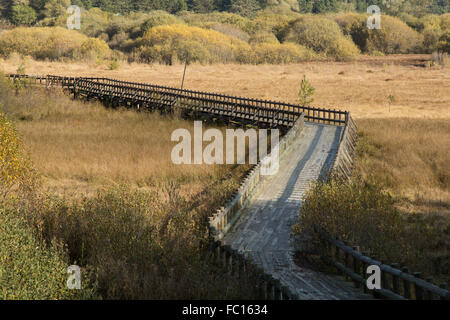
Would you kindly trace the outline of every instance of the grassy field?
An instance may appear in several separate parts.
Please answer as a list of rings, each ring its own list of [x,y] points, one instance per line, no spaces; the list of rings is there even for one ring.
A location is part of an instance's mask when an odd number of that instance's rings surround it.
[[[18,94],[1,79],[0,86],[0,109],[12,120],[41,180],[29,191],[16,193],[17,201],[0,201],[0,215],[4,215],[7,233],[5,242],[0,244],[0,252],[7,252],[0,265],[0,274],[8,274],[19,264],[33,264],[39,258],[48,270],[49,289],[28,287],[17,277],[0,278],[3,298],[41,299],[50,297],[63,298],[67,296],[59,280],[64,270],[51,271],[56,267],[52,261],[59,258],[58,265],[80,264],[89,281],[89,292],[96,292],[70,297],[75,298],[92,297],[134,299],[190,298],[194,299],[247,298],[253,297],[251,280],[236,279],[211,261],[204,261],[208,246],[206,222],[211,213],[226,200],[237,187],[248,166],[209,166],[205,165],[177,166],[170,161],[171,150],[175,143],[170,141],[170,133],[177,128],[192,128],[193,122],[159,115],[123,110],[108,110],[99,104],[75,101],[58,91],[23,89]],[[42,256],[30,257],[29,251],[14,255],[9,248],[33,235],[37,238],[36,246],[42,248]],[[50,290],[59,290],[53,297],[46,293]]]
[[[298,89],[304,74],[316,89],[314,105],[322,107],[348,110],[352,112],[354,118],[383,118],[387,117],[442,118],[450,118],[450,76],[448,69],[436,68],[425,68],[426,61],[430,60],[431,55],[395,55],[383,57],[364,57],[352,62],[310,62],[301,64],[279,65],[262,65],[258,66],[230,64],[220,65],[190,65],[187,69],[184,87],[189,89],[222,93],[233,95],[291,102],[296,102]],[[180,87],[184,65],[169,66],[154,64],[133,64],[121,63],[119,70],[108,70],[108,66],[75,63],[46,62],[29,60],[25,64],[27,74],[52,74],[72,76],[92,76],[105,77]],[[10,73],[15,72],[21,63],[20,58],[0,61],[0,70]],[[388,97],[391,93],[395,100],[389,113]]]
[[[245,167],[195,166],[181,167],[172,165],[168,158],[171,150],[170,133],[175,128],[191,128],[193,122],[167,118],[152,114],[105,110],[102,106],[71,101],[58,93],[47,95],[39,92],[13,98],[0,94],[0,103],[14,122],[36,167],[43,177],[43,190],[63,196],[66,205],[48,206],[46,201],[38,202],[36,226],[46,225],[45,235],[69,243],[69,256],[82,260],[87,265],[96,267],[101,279],[100,290],[104,297],[148,297],[222,297],[220,290],[227,290],[229,297],[249,296],[251,284],[240,293],[235,279],[228,278],[213,288],[203,283],[199,275],[205,273],[210,281],[215,281],[211,266],[199,268],[199,256],[194,248],[201,246],[205,229],[204,220],[211,210],[230,195]],[[351,111],[359,126],[360,142],[355,172],[367,179],[372,178],[382,182],[383,188],[394,196],[396,207],[404,213],[433,220],[429,224],[439,235],[435,254],[442,268],[449,256],[450,196],[448,167],[450,132],[450,76],[447,69],[426,67],[428,55],[364,57],[352,62],[318,62],[290,65],[190,65],[187,70],[185,88],[267,99],[295,102],[299,83],[304,74],[316,89],[314,106],[338,108]],[[111,71],[106,66],[75,63],[46,62],[29,60],[25,64],[25,73],[106,77],[174,86],[180,86],[183,65],[165,66],[121,63],[120,69]],[[154,248],[144,259],[160,259],[151,267],[159,270],[158,276],[147,281],[159,289],[154,293],[148,288],[136,288],[131,284],[145,277],[146,267],[134,264],[138,256],[128,256],[123,268],[129,271],[136,267],[136,278],[129,278],[121,273],[121,256],[131,248],[130,243],[119,245],[128,235],[124,230],[117,230],[114,225],[125,223],[131,230],[150,235],[150,230],[142,229],[140,220],[127,221],[122,212],[144,213],[152,229],[165,230],[167,223],[172,224],[172,235],[139,239],[134,245],[144,247],[156,239],[162,248]],[[99,238],[111,233],[118,248],[107,247],[103,250],[81,253],[79,242],[96,246]],[[189,261],[196,284],[192,291],[183,280],[183,270],[173,269],[181,261]],[[22,62],[13,58],[0,61],[0,69],[8,73],[14,73]],[[106,274],[110,268],[119,281],[113,286],[106,285],[111,278]],[[182,257],[177,258],[164,255],[162,249],[180,253]],[[170,293],[179,281],[183,288],[176,296]],[[114,219],[106,222],[105,212],[114,212]],[[122,190],[124,182],[142,193],[135,194],[129,186]],[[178,217],[188,217],[187,224],[180,224]],[[395,96],[389,111],[388,95]],[[65,231],[57,228],[58,223],[69,226]],[[104,224],[110,227],[98,229],[89,227]],[[99,267],[106,260],[105,268]],[[200,190],[209,190],[205,195]],[[163,218],[168,211],[168,219]]]
[[[305,74],[316,90],[313,106],[332,107],[351,111],[362,133],[375,144],[384,147],[372,160],[370,170],[391,180],[391,190],[401,198],[418,206],[417,199],[423,199],[422,203],[449,203],[448,170],[444,160],[448,158],[448,148],[442,148],[448,140],[448,120],[450,116],[450,75],[447,68],[426,68],[429,55],[394,55],[383,57],[365,57],[353,62],[315,62],[291,65],[190,65],[186,72],[185,88],[267,99],[295,102],[300,79]],[[163,121],[131,113],[124,113],[122,121],[114,116],[103,117],[98,109],[99,119],[88,119],[80,109],[75,116],[66,116],[65,123],[48,121],[21,123],[19,127],[33,152],[36,164],[52,180],[51,184],[84,186],[87,181],[106,179],[112,180],[128,177],[133,181],[143,183],[156,169],[179,170],[167,162],[167,158],[156,159],[147,152],[150,145],[165,147],[169,135],[160,136],[156,139],[153,133],[173,127]],[[107,67],[75,63],[45,62],[29,60],[26,64],[26,72],[30,74],[52,74],[76,76],[99,76],[173,86],[179,86],[183,70],[183,65],[167,66],[123,63],[118,70],[110,71]],[[22,61],[17,59],[0,61],[0,68],[7,72],[14,72]],[[192,176],[208,172],[206,168],[186,169],[197,170]],[[389,94],[395,97],[389,109]],[[68,131],[63,136],[59,135],[58,130]],[[393,118],[400,120],[393,126]],[[146,141],[152,142],[141,148]],[[183,167],[182,174],[188,174]],[[433,210],[434,205],[425,210]]]

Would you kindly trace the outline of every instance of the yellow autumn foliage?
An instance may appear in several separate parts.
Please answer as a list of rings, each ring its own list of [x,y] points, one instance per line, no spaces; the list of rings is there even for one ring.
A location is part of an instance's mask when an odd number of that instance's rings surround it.
[[[29,181],[32,171],[30,163],[24,154],[22,144],[13,125],[3,113],[0,105],[0,200],[3,200],[14,191],[22,187],[29,187]]]
[[[5,31],[0,35],[0,56],[7,57],[14,52],[26,56],[31,56],[36,59],[48,59],[52,60],[71,59],[79,60],[92,59],[102,59],[110,57],[111,51],[107,44],[102,40],[95,38],[90,38],[76,31],[67,29],[60,27],[21,27]]]

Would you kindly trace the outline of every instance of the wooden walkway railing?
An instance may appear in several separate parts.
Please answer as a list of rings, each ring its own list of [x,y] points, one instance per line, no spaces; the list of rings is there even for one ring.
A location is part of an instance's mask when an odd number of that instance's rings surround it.
[[[224,119],[252,124],[262,127],[275,127],[288,129],[293,126],[300,115],[304,114],[305,121],[345,126],[349,113],[345,111],[308,107],[280,102],[240,97],[183,89],[133,82],[123,81],[105,78],[71,77],[65,77],[49,75],[45,76],[35,76],[12,74],[8,77],[14,81],[25,80],[32,84],[44,85],[48,87],[53,86],[60,86],[71,91],[76,96],[85,96],[89,98],[97,98],[104,102],[113,106],[121,104],[136,108],[170,110],[176,105],[185,111]]]
[[[438,286],[433,283],[433,278],[429,277],[424,280],[421,272],[415,272],[411,275],[409,267],[401,267],[397,262],[390,265],[378,260],[375,256],[369,257],[367,252],[360,253],[359,248],[330,237],[320,229],[315,230],[326,243],[326,252],[322,253],[325,260],[351,279],[355,284],[356,287],[361,288],[367,293],[371,293],[378,298],[384,298],[396,300],[407,300],[411,299],[420,300],[431,300],[435,299],[446,300],[450,300],[450,292],[445,288],[448,287],[444,283]],[[371,290],[367,289],[366,282],[369,275],[366,272],[368,266],[375,265],[379,267],[381,272],[381,289],[375,289]]]

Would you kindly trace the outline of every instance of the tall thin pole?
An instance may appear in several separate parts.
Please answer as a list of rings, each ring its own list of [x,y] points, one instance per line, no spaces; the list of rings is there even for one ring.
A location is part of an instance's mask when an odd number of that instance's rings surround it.
[[[183,75],[181,87],[182,90],[184,85],[185,76],[187,65],[187,61],[186,59],[185,63]]]

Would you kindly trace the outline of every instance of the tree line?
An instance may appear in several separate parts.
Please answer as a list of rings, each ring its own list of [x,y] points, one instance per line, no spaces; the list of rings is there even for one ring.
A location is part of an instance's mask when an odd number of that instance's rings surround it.
[[[0,0],[0,10],[2,17],[17,25],[22,24],[32,24],[41,19],[55,17],[65,14],[66,9],[69,5],[74,4],[86,9],[97,7],[104,11],[122,14],[139,11],[162,10],[172,13],[187,10],[202,13],[206,13],[214,11],[227,11],[250,17],[268,6],[268,0],[71,0]],[[370,5],[378,5],[385,14],[398,15],[403,13],[418,16],[431,13],[436,14],[450,13],[450,0],[433,0],[429,1],[415,0],[298,0],[298,8],[292,9],[301,13],[321,13],[347,11],[365,12]]]

